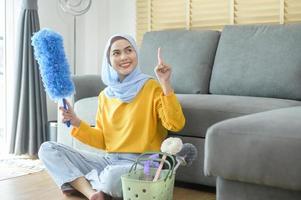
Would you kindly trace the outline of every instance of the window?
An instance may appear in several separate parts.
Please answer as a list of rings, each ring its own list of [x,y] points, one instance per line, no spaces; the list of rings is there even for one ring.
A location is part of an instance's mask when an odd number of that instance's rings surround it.
[[[5,83],[5,0],[0,0],[0,144],[2,147],[6,140],[5,127],[5,120],[6,122],[5,113],[7,112],[3,112],[5,109]]]
[[[225,25],[232,24],[255,24],[259,23],[278,24],[301,22],[301,0],[175,0],[171,1],[153,0],[136,0],[136,35],[138,43],[140,43],[145,32],[170,29],[184,29],[188,30],[203,29],[221,30]]]
[[[9,137],[10,132],[8,128],[10,121],[12,117],[12,109],[13,95],[14,85],[13,87],[15,57],[16,53],[15,44],[15,32],[18,18],[20,11],[20,6],[21,0],[0,0],[0,154],[8,153],[8,147],[10,136]]]

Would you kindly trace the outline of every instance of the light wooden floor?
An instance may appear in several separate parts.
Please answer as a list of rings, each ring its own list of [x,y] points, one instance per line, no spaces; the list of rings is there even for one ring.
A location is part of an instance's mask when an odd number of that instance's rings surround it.
[[[46,172],[45,171],[32,174],[6,180],[0,181],[0,193],[1,199],[6,200],[85,200],[85,197],[67,197],[63,195]],[[215,194],[188,189],[176,187],[174,193],[174,200],[215,200]]]

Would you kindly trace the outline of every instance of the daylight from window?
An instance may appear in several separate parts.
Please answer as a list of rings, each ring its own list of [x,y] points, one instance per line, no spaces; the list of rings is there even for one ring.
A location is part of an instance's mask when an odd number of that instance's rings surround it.
[[[3,147],[6,141],[5,132],[4,127],[5,129],[4,123],[5,125],[5,114],[4,110],[5,106],[5,79],[4,52],[6,51],[4,51],[5,29],[5,23],[4,16],[5,14],[4,10],[5,4],[5,0],[0,0],[0,146]]]

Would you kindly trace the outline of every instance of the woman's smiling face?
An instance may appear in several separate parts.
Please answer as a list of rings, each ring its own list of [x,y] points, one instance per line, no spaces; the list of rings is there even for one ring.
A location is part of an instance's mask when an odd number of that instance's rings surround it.
[[[135,50],[127,39],[118,39],[112,43],[110,50],[110,62],[112,66],[117,72],[119,76],[120,81],[121,81],[136,68],[137,64],[137,55]]]

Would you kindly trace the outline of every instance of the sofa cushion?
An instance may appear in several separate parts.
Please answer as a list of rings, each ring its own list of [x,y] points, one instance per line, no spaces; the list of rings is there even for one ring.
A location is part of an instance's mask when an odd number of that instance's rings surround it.
[[[205,174],[223,177],[225,179],[264,185],[294,190],[301,190],[301,158],[300,154],[301,148],[301,125],[300,121],[301,111],[301,106],[295,107],[279,109],[240,117],[223,121],[209,128],[206,138],[205,145]]]
[[[301,100],[301,58],[300,54],[301,50],[301,24],[292,24],[290,25],[255,25],[227,26],[223,29],[216,54],[210,84],[210,93],[216,94],[270,97],[277,98]]]
[[[165,31],[149,32],[144,35],[140,51],[139,64],[142,70],[146,73],[155,76],[154,69],[158,62],[157,55],[157,50],[160,46],[163,60],[172,67],[173,73],[171,81],[176,93],[194,94],[197,93],[208,93],[209,87],[209,81],[213,62],[220,33],[216,31],[189,31],[180,30],[176,31]]]
[[[182,106],[183,110],[186,120],[185,127],[179,132],[177,134],[188,136],[205,137],[206,132],[208,127],[214,124],[223,120],[249,114],[275,109],[301,105],[300,101],[277,99],[272,98],[252,97],[235,96],[221,95],[200,95],[182,94],[178,94],[177,96]]]

